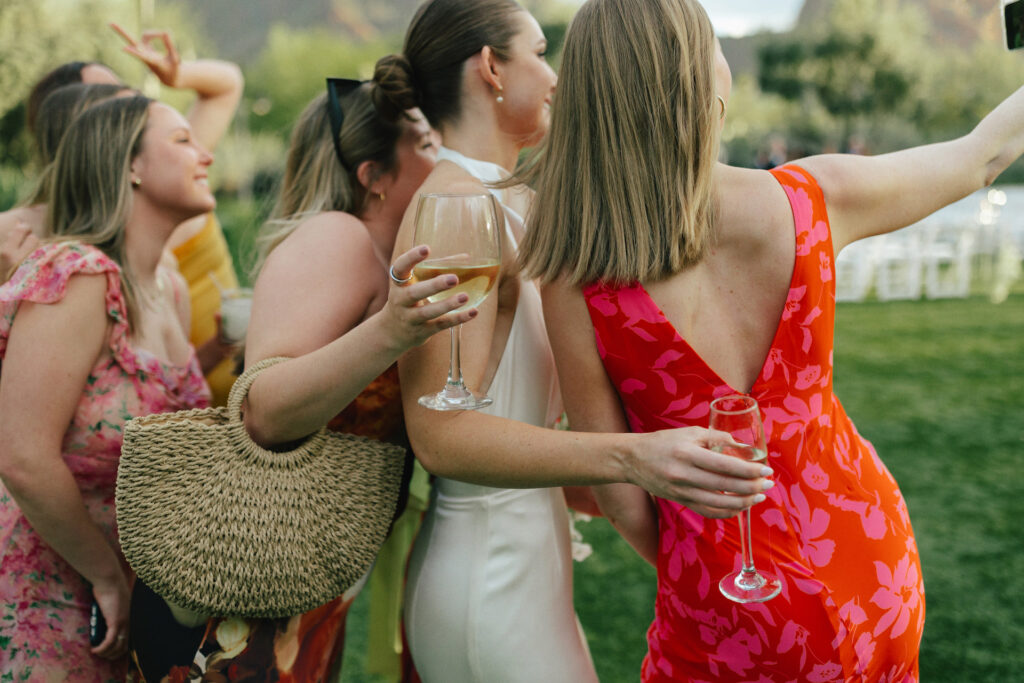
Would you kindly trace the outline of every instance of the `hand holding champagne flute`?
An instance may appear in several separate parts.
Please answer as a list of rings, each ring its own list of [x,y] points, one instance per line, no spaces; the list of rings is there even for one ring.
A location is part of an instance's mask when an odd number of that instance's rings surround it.
[[[431,250],[430,257],[413,267],[413,275],[419,282],[444,274],[455,274],[460,284],[427,299],[432,302],[465,292],[470,299],[456,311],[462,311],[479,305],[492,290],[500,269],[500,231],[494,200],[490,194],[422,194],[419,199],[415,222],[415,244],[427,244]],[[474,395],[463,383],[460,360],[460,326],[451,328],[451,358],[449,372],[445,386],[440,392],[419,397],[419,404],[435,410],[464,410],[481,408],[493,403],[489,397]]]
[[[731,445],[714,446],[712,450],[754,462],[765,462],[767,458],[766,440],[757,402],[751,397],[740,395],[731,395],[718,398],[710,403],[709,428],[730,433],[736,443]],[[744,509],[739,516],[742,568],[723,577],[719,584],[720,591],[732,601],[743,603],[768,601],[781,592],[781,583],[771,574],[759,573],[755,567],[751,545],[749,509]]]

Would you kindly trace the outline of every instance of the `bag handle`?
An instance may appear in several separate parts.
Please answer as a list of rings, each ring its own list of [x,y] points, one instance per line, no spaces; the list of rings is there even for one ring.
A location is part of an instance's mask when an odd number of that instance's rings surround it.
[[[283,451],[273,451],[263,448],[253,440],[246,429],[242,419],[242,404],[258,374],[270,367],[291,359],[287,357],[280,356],[264,359],[245,370],[236,380],[229,393],[227,408],[229,424],[228,437],[236,455],[265,467],[288,469],[300,468],[321,453],[327,436],[326,428],[322,428],[295,444],[291,450]]]
[[[241,412],[242,404],[259,373],[268,368],[291,359],[283,356],[278,356],[265,359],[247,368],[235,381],[229,393],[227,405],[231,421],[241,421]]]

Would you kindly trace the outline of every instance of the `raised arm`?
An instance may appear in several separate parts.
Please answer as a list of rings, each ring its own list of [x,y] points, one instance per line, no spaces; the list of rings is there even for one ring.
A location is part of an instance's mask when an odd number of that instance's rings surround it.
[[[795,162],[811,173],[822,188],[826,199],[836,253],[847,244],[867,236],[884,233],[909,225],[991,183],[1011,163],[1024,152],[1024,87],[1007,98],[977,125],[971,133],[954,140],[871,157],[851,155],[822,155]]]
[[[235,114],[244,89],[244,78],[238,66],[231,62],[210,59],[182,61],[168,31],[147,31],[137,40],[117,24],[112,23],[111,28],[127,42],[124,51],[140,60],[169,88],[194,90],[198,97],[187,116],[195,136],[206,149],[213,151],[227,130]],[[157,49],[155,43],[160,43],[163,49]]]
[[[90,372],[99,358],[107,333],[105,306],[106,279],[104,275],[78,275],[71,277],[64,299],[52,305],[21,303],[12,327],[0,380],[0,477],[35,531],[93,586],[93,591],[109,627],[105,640],[92,651],[101,657],[114,658],[124,655],[127,635],[129,595],[128,584],[117,553],[88,514],[77,484],[62,457],[62,444]]]
[[[475,309],[444,317],[467,300],[465,294],[422,306],[417,302],[454,285],[453,276],[443,276],[404,287],[390,286],[388,302],[375,314],[374,298],[380,295],[380,282],[389,276],[375,255],[365,228],[351,215],[333,211],[310,219],[271,253],[255,285],[252,316],[246,342],[246,366],[275,355],[293,358],[262,373],[251,389],[245,417],[246,425],[255,440],[268,447],[299,439],[323,427],[406,350],[436,332],[476,316]],[[400,256],[394,263],[396,275],[404,278],[427,253],[421,249]]]

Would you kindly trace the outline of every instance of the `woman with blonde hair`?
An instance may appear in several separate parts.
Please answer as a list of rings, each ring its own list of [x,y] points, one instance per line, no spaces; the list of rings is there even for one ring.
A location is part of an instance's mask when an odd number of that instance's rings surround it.
[[[220,288],[235,289],[239,284],[225,237],[213,212],[181,224],[168,242],[167,258],[184,276],[188,284],[192,315],[189,327],[190,340],[195,345],[212,391],[215,404],[223,405],[235,376],[233,372],[237,340],[224,340],[219,324]],[[126,42],[124,51],[140,61],[167,87],[196,92],[196,99],[186,115],[196,138],[206,149],[213,151],[228,129],[242,95],[244,80],[238,66],[230,62],[212,59],[182,60],[169,33],[158,30],[146,31],[136,39],[116,23],[110,27]],[[57,66],[38,81],[27,98],[28,128],[37,136],[58,136],[64,132],[56,126],[65,119],[50,120],[53,107],[43,106],[54,93],[69,86],[90,85],[128,89],[107,65],[95,62],[74,61]],[[38,182],[37,192],[21,205],[0,214],[0,238],[8,231],[27,227],[37,236],[43,235],[46,206],[45,182]],[[42,172],[45,179],[46,150],[40,148]],[[22,257],[0,253],[0,260]]]
[[[524,238],[522,218],[529,208],[530,192],[522,186],[495,189],[494,184],[508,179],[521,150],[545,136],[556,78],[545,59],[547,42],[536,20],[512,0],[432,0],[420,7],[408,30],[402,54],[379,60],[374,79],[399,110],[418,105],[443,138],[439,161],[420,189],[421,193],[493,192],[503,215],[502,266],[495,293],[481,305],[479,318],[463,326],[462,367],[467,385],[494,398],[493,406],[477,411],[434,412],[417,404],[417,397],[437,389],[449,366],[449,340],[435,337],[399,359],[406,423],[416,457],[436,477],[434,497],[413,551],[407,587],[406,630],[416,670],[425,682],[504,681],[595,682],[596,675],[573,609],[570,532],[562,486],[629,481],[716,514],[731,515],[758,496],[764,485],[762,468],[707,450],[722,438],[700,429],[636,436],[579,434],[549,429],[562,408],[536,286],[515,271],[516,245]],[[396,254],[413,244],[413,211],[409,208],[396,243]]]
[[[87,109],[71,124],[55,158],[46,239],[0,289],[0,576],[0,669],[20,680],[122,681],[126,672],[129,572],[119,549],[114,508],[114,489],[123,425],[132,416],[208,406],[209,392],[186,334],[187,296],[179,275],[159,265],[166,242],[178,223],[215,208],[205,177],[212,158],[193,138],[187,121],[168,106],[138,96],[108,100]],[[106,635],[90,646],[90,603],[94,603],[106,625]]]
[[[543,280],[545,312],[571,423],[575,428],[603,432],[647,432],[669,425],[705,425],[712,399],[736,393],[756,400],[761,409],[775,485],[749,515],[756,566],[779,579],[781,594],[764,603],[736,604],[719,592],[718,581],[741,566],[738,524],[705,518],[700,510],[627,486],[598,487],[599,507],[639,553],[658,568],[658,594],[642,674],[643,681],[916,681],[925,608],[920,561],[905,503],[896,483],[869,443],[859,435],[832,390],[835,255],[848,243],[905,226],[989,183],[1024,150],[1024,89],[1017,91],[962,139],[873,157],[828,155],[805,158],[771,171],[735,168],[716,162],[731,86],[730,72],[702,6],[694,0],[589,0],[578,12],[567,32],[552,128],[533,174],[538,192],[521,256],[527,271]]]
[[[246,343],[246,365],[281,355],[291,359],[262,372],[251,388],[245,408],[245,423],[255,441],[270,449],[281,447],[325,427],[406,445],[395,359],[436,332],[476,317],[475,309],[451,314],[468,299],[464,293],[430,304],[424,300],[455,285],[454,276],[442,276],[405,288],[389,286],[388,271],[396,232],[411,195],[435,164],[435,136],[417,109],[381,114],[372,102],[373,84],[343,79],[328,79],[328,92],[311,101],[294,127],[278,202],[261,235],[251,323]],[[140,671],[150,682],[187,674],[191,669],[246,681],[250,676],[309,681],[327,680],[340,668],[347,611],[363,585],[361,581],[342,596],[307,613],[280,619],[212,619],[192,626],[177,623],[161,600],[140,582],[133,593],[133,648]],[[394,260],[394,272],[408,273],[429,251],[415,247]],[[418,509],[396,523],[392,536],[415,533]],[[400,592],[404,556],[399,553],[395,583],[385,588]]]

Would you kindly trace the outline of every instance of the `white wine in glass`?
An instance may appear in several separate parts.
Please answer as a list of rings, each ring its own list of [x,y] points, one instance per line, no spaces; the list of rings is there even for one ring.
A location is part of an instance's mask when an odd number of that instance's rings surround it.
[[[731,395],[718,398],[710,403],[709,428],[729,433],[737,443],[733,445],[715,446],[713,450],[754,462],[764,462],[767,458],[766,441],[758,404],[752,397],[741,395]],[[782,584],[773,576],[755,569],[751,544],[749,509],[743,509],[739,516],[742,568],[723,577],[718,586],[725,597],[740,603],[762,602],[772,599],[780,593]]]
[[[462,311],[479,305],[492,290],[497,279],[501,263],[500,247],[501,233],[494,198],[488,193],[475,194],[422,194],[417,204],[414,244],[427,244],[431,249],[430,257],[414,267],[413,277],[420,282],[443,274],[455,274],[459,280],[457,285],[428,299],[432,302],[465,292],[470,299],[457,310]],[[448,378],[442,391],[420,397],[417,401],[425,407],[436,410],[466,410],[482,408],[493,403],[491,398],[475,394],[465,386],[461,373],[460,344],[461,325],[451,328],[451,354]]]

